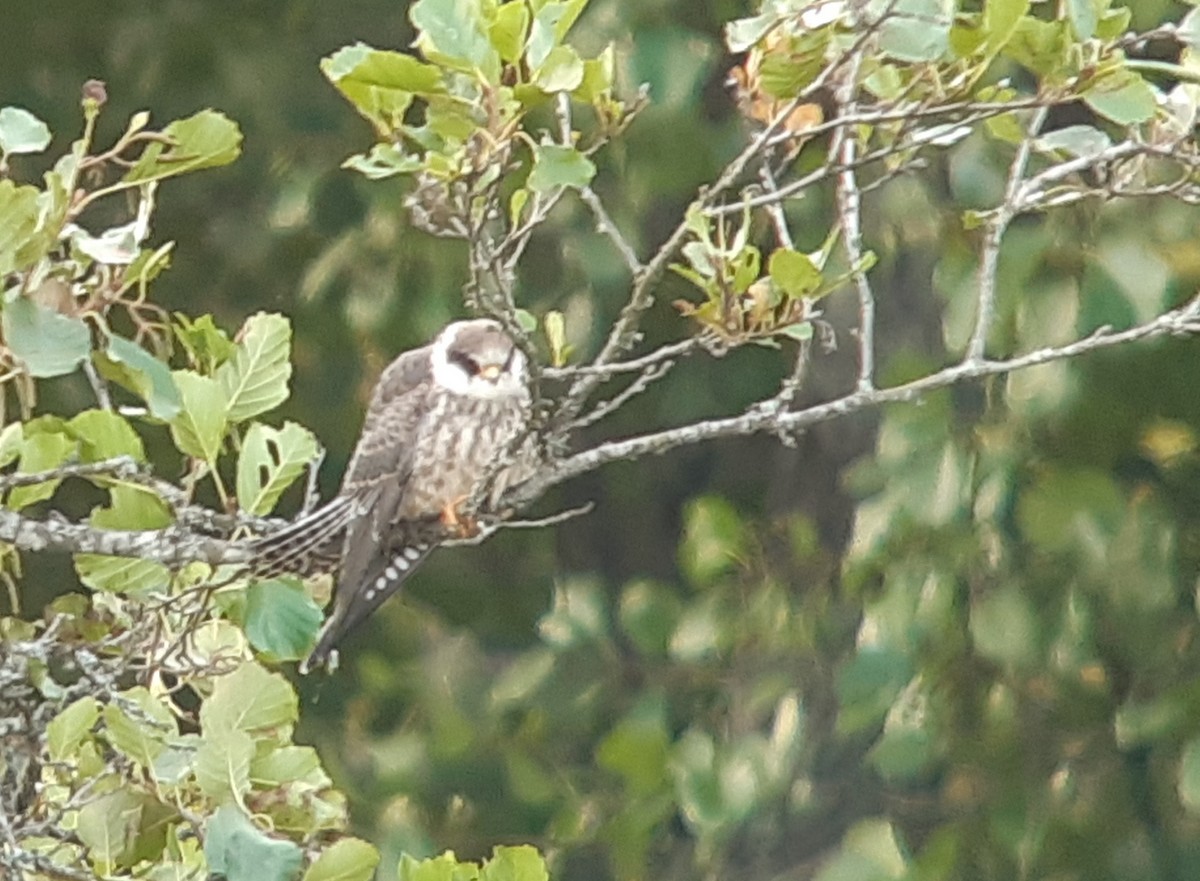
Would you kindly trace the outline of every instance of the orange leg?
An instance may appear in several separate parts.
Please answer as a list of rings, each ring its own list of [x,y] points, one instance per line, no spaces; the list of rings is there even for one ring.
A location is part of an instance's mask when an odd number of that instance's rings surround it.
[[[441,523],[459,537],[466,538],[477,535],[480,530],[479,524],[474,518],[463,515],[458,509],[470,497],[465,495],[453,500],[443,507],[439,518]]]

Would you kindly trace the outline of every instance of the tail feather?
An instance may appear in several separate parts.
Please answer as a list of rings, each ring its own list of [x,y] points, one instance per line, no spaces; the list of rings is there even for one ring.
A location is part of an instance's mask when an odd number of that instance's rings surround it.
[[[251,544],[253,559],[251,565],[252,573],[258,578],[269,578],[284,574],[312,575],[334,570],[337,566],[341,551],[341,540],[347,525],[359,514],[360,504],[352,497],[338,496],[325,505],[278,531],[255,540]]]
[[[424,543],[412,543],[374,563],[360,583],[354,586],[339,584],[335,602],[335,609],[320,632],[316,646],[300,666],[300,673],[304,675],[316,668],[327,667],[336,656],[336,645],[347,633],[360,624],[391,596],[397,592],[434,549],[435,545]]]

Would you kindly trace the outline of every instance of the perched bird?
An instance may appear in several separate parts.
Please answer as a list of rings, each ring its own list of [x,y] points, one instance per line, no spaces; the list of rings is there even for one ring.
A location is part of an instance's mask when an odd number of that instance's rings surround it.
[[[464,502],[486,491],[485,503],[494,505],[504,490],[532,475],[536,461],[535,446],[527,436],[531,404],[526,357],[497,321],[478,319],[451,323],[429,345],[401,354],[383,372],[373,392],[361,434],[338,496],[280,531],[254,541],[252,571],[258,578],[287,573],[315,574],[338,559],[334,608],[300,672],[327,665],[338,641],[396,591],[440,542],[456,535],[469,535],[477,528],[460,509]]]

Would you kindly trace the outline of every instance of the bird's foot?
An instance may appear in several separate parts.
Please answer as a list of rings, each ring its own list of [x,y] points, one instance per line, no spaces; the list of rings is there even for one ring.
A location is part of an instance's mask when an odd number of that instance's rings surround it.
[[[472,538],[480,533],[480,524],[474,517],[461,512],[460,508],[470,497],[464,495],[447,504],[442,510],[439,519],[443,526],[459,538]]]

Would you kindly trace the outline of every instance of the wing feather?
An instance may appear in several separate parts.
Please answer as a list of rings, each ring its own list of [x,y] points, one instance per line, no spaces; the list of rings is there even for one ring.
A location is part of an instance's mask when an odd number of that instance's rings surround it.
[[[360,508],[362,514],[347,524],[335,599],[335,607],[324,637],[335,639],[365,616],[350,613],[361,605],[361,594],[367,590],[390,560],[389,537],[412,476],[415,443],[421,420],[426,411],[430,376],[430,348],[425,347],[402,354],[381,375],[365,418],[363,431],[347,472],[341,495],[353,497],[371,497],[371,503]]]

